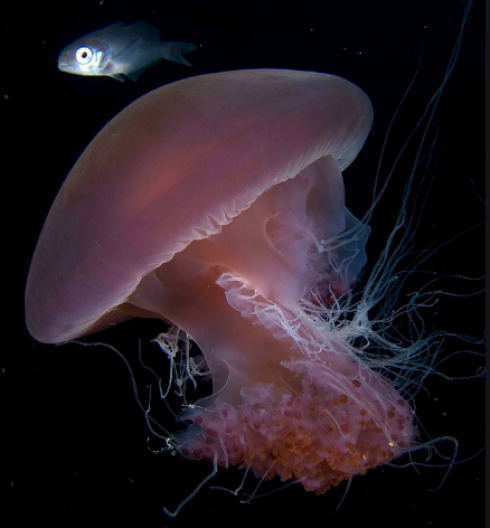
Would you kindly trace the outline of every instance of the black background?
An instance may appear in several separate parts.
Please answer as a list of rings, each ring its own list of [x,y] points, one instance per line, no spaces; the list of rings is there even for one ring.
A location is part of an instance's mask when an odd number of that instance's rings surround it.
[[[319,498],[296,485],[246,505],[223,491],[203,489],[175,520],[163,515],[162,505],[174,509],[210,471],[210,465],[152,453],[146,448],[147,429],[142,415],[135,403],[129,376],[122,360],[105,348],[40,345],[26,333],[23,316],[23,292],[33,249],[50,206],[68,171],[93,136],[122,108],[151,89],[188,76],[235,69],[268,67],[312,70],[342,75],[362,87],[371,97],[375,111],[375,125],[363,151],[345,174],[348,206],[360,217],[369,205],[373,180],[387,126],[418,64],[423,43],[422,63],[414,88],[401,112],[385,156],[384,175],[441,81],[460,28],[465,3],[458,0],[419,0],[263,2],[196,1],[175,2],[106,0],[102,2],[42,2],[3,7],[2,30],[1,96],[4,226],[3,239],[4,303],[1,361],[2,458],[0,462],[2,525],[6,527],[46,523],[50,526],[193,526],[207,524],[214,526],[352,526],[370,522],[376,526],[483,526],[484,501],[484,458],[482,454],[454,467],[439,491],[430,491],[443,481],[444,467],[379,468],[354,481],[340,509],[335,511],[345,488],[343,484]],[[442,154],[418,233],[417,248],[447,240],[484,220],[484,176],[483,109],[484,5],[475,0],[463,36],[461,52],[437,113]],[[190,58],[193,69],[163,61],[146,71],[137,83],[70,75],[57,71],[56,60],[61,49],[74,39],[119,20],[131,23],[142,19],[158,27],[164,40],[182,40],[202,45]],[[459,460],[471,457],[484,446],[484,379],[449,381],[432,376],[416,399],[417,413],[427,432],[423,439],[451,436],[459,440]],[[478,277],[484,274],[484,229],[480,227],[456,238],[423,267],[427,270]],[[483,337],[483,296],[444,299],[425,315],[428,329],[437,328]],[[160,321],[136,320],[88,339],[117,345],[136,367],[136,347],[140,338],[145,351],[157,353],[148,342],[165,328]],[[400,205],[398,192],[414,152],[410,150],[372,221],[373,233],[367,251],[371,262],[375,261]],[[452,377],[473,375],[482,361],[462,353],[440,369]],[[214,485],[232,488],[239,485],[242,471],[220,472]],[[463,294],[478,290],[483,285],[448,279],[440,285]],[[446,345],[449,352],[466,347],[448,338]],[[451,442],[436,444],[446,454],[451,451]],[[440,465],[442,460],[435,455],[430,463]],[[247,491],[253,490],[253,479],[247,481]]]

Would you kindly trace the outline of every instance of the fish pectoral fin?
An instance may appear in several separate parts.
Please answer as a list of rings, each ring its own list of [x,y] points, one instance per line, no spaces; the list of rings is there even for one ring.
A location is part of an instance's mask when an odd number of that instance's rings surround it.
[[[131,55],[141,44],[143,40],[143,37],[142,37],[134,39],[130,44],[125,47],[121,48],[118,53],[114,54],[111,58],[112,62],[117,62],[121,55]]]
[[[121,74],[109,74],[110,77],[121,82],[125,82],[125,76]]]

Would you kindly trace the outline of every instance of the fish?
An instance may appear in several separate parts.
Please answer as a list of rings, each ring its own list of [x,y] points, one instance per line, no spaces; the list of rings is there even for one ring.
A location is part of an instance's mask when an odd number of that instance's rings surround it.
[[[125,26],[124,22],[118,22],[96,31],[74,41],[63,49],[58,58],[58,69],[68,73],[89,76],[108,76],[119,81],[124,81],[126,77],[135,82],[141,73],[161,59],[167,60],[188,66],[193,66],[182,55],[196,50],[198,46],[190,43],[169,41],[161,41],[158,29],[148,23],[142,21]]]

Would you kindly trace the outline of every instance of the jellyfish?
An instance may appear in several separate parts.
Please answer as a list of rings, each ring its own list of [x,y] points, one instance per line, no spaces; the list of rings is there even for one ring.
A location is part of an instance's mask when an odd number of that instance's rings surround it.
[[[26,293],[26,320],[31,336],[44,343],[58,343],[89,335],[135,317],[164,319],[171,327],[155,340],[172,361],[178,388],[201,377],[213,379],[213,394],[183,404],[177,433],[163,430],[168,449],[190,459],[209,461],[216,466],[245,468],[261,479],[292,481],[317,494],[417,448],[418,431],[410,389],[431,371],[433,337],[427,338],[417,308],[434,300],[418,291],[401,310],[395,304],[406,274],[395,273],[408,239],[397,245],[393,237],[405,227],[400,218],[370,276],[364,277],[370,213],[358,220],[344,206],[343,171],[352,163],[368,135],[373,113],[367,95],[350,83],[335,76],[279,70],[257,70],[202,76],[164,87],[136,101],[106,126],[90,145],[71,172],[52,207],[32,261]],[[408,315],[411,343],[397,334],[399,317]],[[373,320],[373,306],[384,305]],[[178,360],[184,367],[183,374],[174,367]]]
[[[134,102],[103,128],[73,167],[50,210],[32,260],[26,290],[26,323],[33,338],[45,343],[59,343],[87,335],[135,317],[160,318],[184,332],[198,345],[213,383],[213,393],[184,408],[179,420],[189,426],[168,437],[171,448],[186,458],[212,461],[215,466],[239,466],[251,471],[258,479],[292,480],[319,494],[376,466],[390,462],[413,447],[417,434],[413,410],[394,382],[375,370],[368,355],[359,352],[359,339],[381,341],[368,317],[368,300],[382,295],[386,284],[368,285],[375,294],[356,299],[351,292],[366,262],[365,245],[371,229],[346,209],[342,171],[353,162],[370,132],[373,112],[368,96],[356,86],[340,77],[312,72],[264,69],[227,72],[194,77],[159,88]],[[413,346],[423,350],[424,341]]]

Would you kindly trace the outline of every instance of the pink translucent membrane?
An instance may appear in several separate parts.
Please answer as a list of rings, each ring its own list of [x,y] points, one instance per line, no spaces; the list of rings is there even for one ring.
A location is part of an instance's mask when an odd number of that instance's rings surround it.
[[[201,349],[213,379],[214,394],[196,402],[182,414],[181,420],[193,422],[187,429],[174,435],[171,442],[184,457],[214,461],[223,466],[235,465],[251,469],[258,478],[296,479],[308,490],[323,493],[331,486],[400,456],[412,446],[416,435],[413,412],[388,381],[367,367],[352,345],[359,334],[347,324],[341,324],[339,296],[345,296],[365,262],[364,246],[369,230],[348,213],[344,207],[342,178],[334,159],[326,157],[293,179],[272,188],[217,235],[195,242],[144,279],[129,301],[135,307],[156,312],[185,330]],[[334,189],[334,207],[322,207]]]
[[[233,349],[233,354],[245,353],[247,358],[230,358],[228,379],[223,388],[211,397],[197,402],[182,418],[195,424],[172,440],[183,456],[197,460],[216,460],[222,466],[235,465],[250,468],[258,478],[270,479],[277,476],[283,481],[293,478],[301,483],[306,490],[322,493],[340,482],[400,456],[410,447],[417,433],[412,412],[390,384],[376,373],[361,366],[353,351],[305,317],[265,301],[249,286],[232,274],[223,274],[217,283],[226,290],[228,298],[240,298],[238,303],[231,300],[232,305],[239,306],[250,336],[245,337]],[[276,341],[272,346],[256,328],[259,317],[264,326],[274,333]]]

